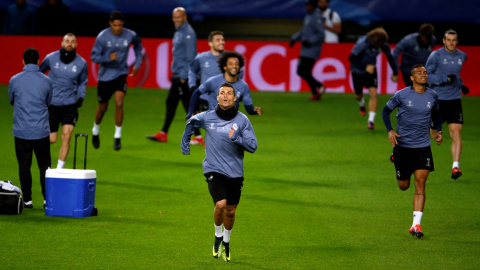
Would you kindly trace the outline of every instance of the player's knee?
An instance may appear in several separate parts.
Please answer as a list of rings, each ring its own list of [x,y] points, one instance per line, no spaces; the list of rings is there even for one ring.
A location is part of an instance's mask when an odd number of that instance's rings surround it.
[[[221,201],[217,201],[215,204],[215,207],[216,209],[224,211],[226,208],[226,200],[219,200]]]
[[[230,210],[225,212],[227,213],[225,214],[227,218],[233,219],[235,216],[235,210]]]
[[[401,190],[404,191],[408,189],[409,187],[409,182],[405,181],[398,181],[398,185]]]

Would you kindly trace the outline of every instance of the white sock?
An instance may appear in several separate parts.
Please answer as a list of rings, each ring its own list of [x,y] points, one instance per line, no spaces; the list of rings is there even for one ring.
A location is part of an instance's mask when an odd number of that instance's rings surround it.
[[[57,163],[57,169],[63,169],[65,162],[66,161],[62,161],[59,159]]]
[[[458,161],[454,161],[452,167],[452,169],[457,167],[458,169],[459,167],[459,162]]]
[[[94,125],[92,131],[92,135],[98,135],[99,133],[99,129],[100,125],[99,124],[97,125],[94,121]]]
[[[215,236],[217,237],[221,237],[223,236],[222,227],[223,227],[222,225],[218,226],[215,224],[214,223],[215,229]]]
[[[413,222],[412,226],[414,226],[418,224],[419,225],[421,224],[421,220],[423,213],[423,212],[418,211],[414,211],[413,214]]]
[[[202,138],[202,135],[199,135],[195,136],[195,138],[200,139]]]
[[[358,100],[358,104],[360,107],[364,107],[365,105],[365,100],[363,96],[362,98],[359,102]]]
[[[369,115],[368,122],[370,122],[374,123],[375,118],[376,114],[376,112],[369,111]]]
[[[224,230],[223,242],[228,243],[229,243],[230,239],[230,237],[232,230]]]
[[[121,131],[122,127],[120,126],[115,126],[115,131],[114,138],[121,138]]]

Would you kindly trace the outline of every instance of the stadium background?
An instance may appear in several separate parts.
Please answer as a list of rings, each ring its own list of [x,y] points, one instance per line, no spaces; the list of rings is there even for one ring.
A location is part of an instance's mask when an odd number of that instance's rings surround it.
[[[186,7],[190,22],[196,31],[198,37],[197,48],[199,52],[209,50],[205,40],[210,30],[223,30],[227,41],[226,49],[235,50],[244,54],[247,61],[245,79],[253,90],[272,91],[307,91],[308,87],[295,73],[300,44],[291,49],[287,47],[290,36],[301,28],[305,11],[303,0],[221,1],[208,0],[190,1],[153,1],[143,0],[137,1],[125,0],[119,1],[63,0],[71,11],[71,31],[78,36],[79,46],[78,51],[89,63],[89,86],[96,85],[95,65],[91,64],[89,55],[96,35],[103,29],[108,27],[108,15],[113,10],[121,10],[125,15],[125,27],[135,30],[142,38],[145,49],[144,62],[140,75],[128,83],[132,86],[155,88],[169,88],[169,65],[171,58],[171,38],[174,32],[171,16],[172,9],[177,6]],[[356,39],[374,27],[383,26],[390,35],[389,44],[393,47],[405,35],[417,31],[420,24],[424,22],[431,22],[436,28],[435,34],[440,48],[442,35],[448,29],[453,27],[459,34],[459,48],[467,53],[468,59],[462,71],[462,77],[473,95],[480,95],[480,91],[477,86],[480,82],[473,65],[480,59],[479,42],[473,31],[479,26],[480,2],[474,1],[464,1],[461,5],[450,2],[434,0],[419,2],[415,1],[343,0],[331,0],[330,7],[339,13],[342,18],[344,31],[341,44],[325,44],[320,58],[317,62],[314,71],[314,76],[326,82],[329,92],[352,92],[351,79],[349,72],[348,56]],[[0,68],[0,84],[8,84],[10,77],[21,70],[20,54],[26,47],[36,47],[40,51],[42,60],[47,53],[57,50],[60,44],[58,37],[31,36],[0,36],[0,53],[2,63],[10,63]],[[397,85],[389,80],[391,72],[384,56],[380,54],[377,66],[379,73],[379,93],[392,93],[404,86],[401,79]],[[0,0],[0,24],[4,21],[7,7],[15,1]],[[28,0],[27,3],[38,8],[45,0]]]

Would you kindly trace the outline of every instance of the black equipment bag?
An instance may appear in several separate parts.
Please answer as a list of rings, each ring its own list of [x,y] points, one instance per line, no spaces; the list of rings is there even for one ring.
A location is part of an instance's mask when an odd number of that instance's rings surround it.
[[[0,188],[0,214],[11,215],[17,215],[22,213],[24,207],[24,203],[23,198],[20,194],[14,191],[10,191],[4,190]]]

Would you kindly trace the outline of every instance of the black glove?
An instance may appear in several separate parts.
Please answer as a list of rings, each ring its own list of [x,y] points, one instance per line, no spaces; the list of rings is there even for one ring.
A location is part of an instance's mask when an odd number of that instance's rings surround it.
[[[290,48],[294,46],[295,42],[295,40],[291,40],[289,46]]]
[[[462,84],[461,89],[464,95],[467,95],[469,92],[469,88],[464,85],[463,86]]]
[[[84,99],[82,98],[78,98],[76,102],[76,107],[79,108],[82,106]]]
[[[312,46],[311,42],[307,41],[302,41],[302,45],[305,47],[307,47],[307,48]]]
[[[451,74],[447,76],[447,84],[451,84],[455,81],[456,77],[456,75],[452,74]]]
[[[189,93],[191,94],[195,91],[197,87],[195,86],[191,86],[189,89]]]

